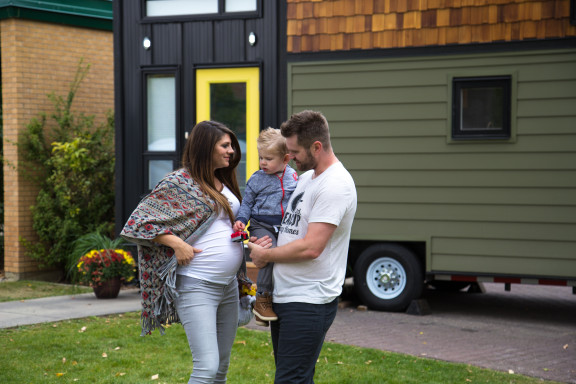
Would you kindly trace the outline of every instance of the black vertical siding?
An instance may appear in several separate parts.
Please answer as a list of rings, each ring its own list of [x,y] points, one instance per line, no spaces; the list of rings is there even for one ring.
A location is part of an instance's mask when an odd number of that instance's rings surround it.
[[[145,107],[144,70],[149,71],[155,68],[177,68],[180,110],[177,137],[182,145],[184,135],[195,123],[195,69],[200,67],[259,66],[261,71],[261,127],[279,125],[278,101],[285,97],[278,94],[278,63],[280,44],[278,21],[279,1],[261,1],[261,17],[224,18],[220,17],[195,19],[191,17],[146,19],[142,7],[145,2],[140,0],[114,1],[115,64],[116,162],[116,196],[116,228],[118,232],[146,190],[145,148]],[[250,47],[247,36],[253,31],[257,36],[257,44]],[[145,50],[142,44],[144,37],[151,39],[151,49]],[[180,158],[180,147],[175,157]]]
[[[152,54],[152,65],[178,65],[182,63],[182,25],[178,23],[171,23],[167,24],[160,24],[152,25],[152,34],[153,38],[152,42],[152,46],[150,50]]]
[[[244,27],[244,20],[236,20],[232,21],[217,21],[213,23],[214,35],[213,43],[214,47],[214,62],[219,63],[227,63],[244,62],[245,60],[244,53],[247,42],[247,38]]]

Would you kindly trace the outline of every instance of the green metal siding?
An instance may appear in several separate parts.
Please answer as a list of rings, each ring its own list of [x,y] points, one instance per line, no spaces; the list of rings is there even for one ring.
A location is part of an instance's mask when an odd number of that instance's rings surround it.
[[[288,64],[288,111],[292,113],[305,109],[321,110],[329,119],[333,144],[338,157],[352,173],[357,186],[359,203],[352,236],[354,240],[397,241],[422,241],[427,243],[428,255],[427,272],[475,273],[549,277],[576,277],[576,52],[572,50],[546,50],[502,53],[324,62],[296,62]],[[504,142],[490,141],[452,142],[450,138],[451,78],[462,76],[482,76],[496,74],[513,76],[513,139]]]

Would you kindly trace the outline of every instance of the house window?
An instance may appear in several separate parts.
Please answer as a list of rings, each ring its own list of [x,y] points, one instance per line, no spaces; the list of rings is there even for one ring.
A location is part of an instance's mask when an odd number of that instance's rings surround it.
[[[176,151],[176,89],[175,78],[173,74],[155,74],[147,76],[147,150],[154,152]]]
[[[219,15],[228,13],[249,12],[253,12],[257,11],[257,0],[146,0],[146,16],[156,17],[159,16],[198,15]]]
[[[166,175],[174,170],[174,162],[171,160],[150,160],[148,163],[148,189],[151,190],[155,187],[157,183],[163,179]]]
[[[174,69],[167,68],[148,69],[143,77],[144,87],[144,95],[145,136],[143,156],[143,160],[145,175],[143,186],[150,190],[167,174],[173,170],[176,160],[179,144],[177,132],[178,122],[178,111],[177,90],[178,78]]]
[[[453,78],[452,123],[452,136],[453,140],[494,139],[509,139],[511,134],[511,76],[498,76],[496,77]]]

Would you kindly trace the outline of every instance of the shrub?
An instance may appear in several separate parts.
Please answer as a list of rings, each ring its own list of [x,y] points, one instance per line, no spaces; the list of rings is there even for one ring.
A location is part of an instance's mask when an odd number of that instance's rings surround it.
[[[19,164],[19,169],[39,186],[39,192],[34,206],[32,206],[33,227],[39,238],[38,242],[21,239],[27,250],[29,255],[38,260],[42,266],[52,266],[64,267],[73,249],[73,242],[85,233],[96,232],[109,234],[113,231],[114,213],[114,148],[113,143],[114,119],[110,112],[105,122],[99,125],[94,125],[94,116],[73,113],[71,109],[77,91],[89,69],[89,65],[83,66],[81,61],[66,98],[52,94],[48,96],[54,104],[54,112],[48,117],[43,113],[29,123],[24,133],[20,136],[18,144],[23,163]]]

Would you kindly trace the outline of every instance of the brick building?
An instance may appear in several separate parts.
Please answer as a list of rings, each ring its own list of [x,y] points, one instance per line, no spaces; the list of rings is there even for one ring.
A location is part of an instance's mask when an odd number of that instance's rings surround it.
[[[30,207],[35,201],[37,190],[17,171],[18,157],[17,148],[13,143],[32,118],[43,112],[50,113],[53,109],[53,104],[46,95],[53,93],[63,96],[67,94],[80,60],[91,67],[76,96],[73,107],[74,111],[95,116],[95,122],[104,121],[107,111],[113,110],[113,57],[112,0],[36,1],[0,0],[0,45],[3,130],[4,174],[4,268],[7,279],[19,279],[41,275],[37,262],[27,257],[19,238],[34,239]]]

